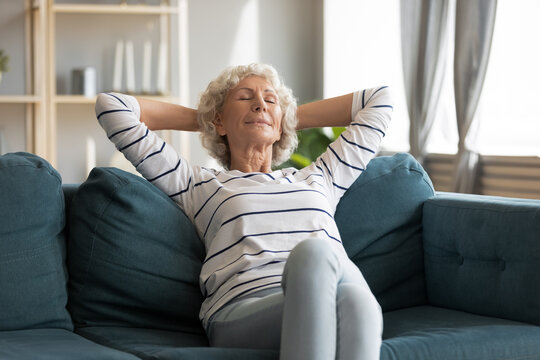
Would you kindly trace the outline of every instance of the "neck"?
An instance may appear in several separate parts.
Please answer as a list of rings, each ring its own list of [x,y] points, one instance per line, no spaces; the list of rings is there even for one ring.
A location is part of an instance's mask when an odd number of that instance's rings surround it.
[[[271,173],[272,153],[272,145],[261,148],[252,147],[245,149],[236,149],[231,147],[231,161],[230,170],[238,170],[246,173],[255,172]]]

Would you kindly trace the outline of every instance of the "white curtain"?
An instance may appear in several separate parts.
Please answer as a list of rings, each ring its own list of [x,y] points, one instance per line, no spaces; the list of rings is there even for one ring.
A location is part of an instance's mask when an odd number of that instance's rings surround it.
[[[449,0],[403,0],[401,4],[401,22],[402,52],[405,88],[410,122],[410,131],[409,135],[410,147],[410,152],[421,164],[424,160],[427,153],[426,147],[429,135],[431,131],[442,87],[446,58],[446,40]]]
[[[459,142],[454,175],[453,191],[470,193],[474,192],[479,155],[475,148],[477,122],[475,115],[486,73],[494,28],[497,0],[456,0],[456,19],[454,65],[454,85]]]

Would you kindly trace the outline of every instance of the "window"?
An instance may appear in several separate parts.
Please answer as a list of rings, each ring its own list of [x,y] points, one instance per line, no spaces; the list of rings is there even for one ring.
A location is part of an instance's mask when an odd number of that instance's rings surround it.
[[[495,155],[540,155],[540,111],[536,110],[540,97],[540,47],[536,38],[540,31],[540,22],[536,19],[540,13],[540,0],[499,0],[495,28],[488,69],[477,113],[478,149],[482,154]],[[338,2],[325,1],[325,35],[324,44],[325,97],[338,95],[362,87],[377,86],[382,82],[393,87],[396,97],[393,120],[387,136],[381,145],[384,151],[407,151],[409,147],[408,137],[409,121],[404,91],[401,58],[400,27],[400,1],[343,0]],[[455,1],[450,2],[446,73],[441,97],[428,146],[428,153],[456,154],[458,139],[454,99],[453,72]]]
[[[383,149],[402,151],[408,151],[408,132],[409,126],[403,80],[400,38],[400,11],[399,0],[373,1],[369,0],[324,1],[324,98],[340,95],[365,88],[387,85],[392,88],[395,97],[394,112],[392,122],[382,145]]]
[[[478,145],[481,154],[500,155],[533,155],[540,156],[540,113],[538,107],[540,96],[540,48],[537,37],[540,32],[540,23],[537,18],[540,13],[540,2],[536,0],[499,0],[497,10],[494,34],[489,63],[478,114],[480,122],[479,127]]]

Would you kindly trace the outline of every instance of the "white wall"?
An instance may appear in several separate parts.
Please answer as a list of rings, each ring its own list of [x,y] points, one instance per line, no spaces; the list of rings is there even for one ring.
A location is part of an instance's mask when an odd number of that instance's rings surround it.
[[[196,106],[199,94],[205,89],[209,81],[216,77],[226,66],[256,62],[272,63],[284,79],[286,84],[292,88],[300,103],[316,99],[322,97],[322,65],[320,53],[322,53],[322,0],[274,0],[270,1],[250,0],[193,0],[189,2],[190,80],[191,105]],[[191,160],[196,163],[206,163],[206,151],[201,147],[196,135],[192,136]]]

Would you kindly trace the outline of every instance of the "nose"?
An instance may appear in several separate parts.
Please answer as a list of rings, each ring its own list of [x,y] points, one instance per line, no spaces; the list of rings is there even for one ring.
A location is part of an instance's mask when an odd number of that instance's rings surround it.
[[[264,99],[261,94],[257,94],[254,98],[254,100],[252,104],[252,110],[256,112],[266,112],[268,108],[266,103],[264,100]]]

